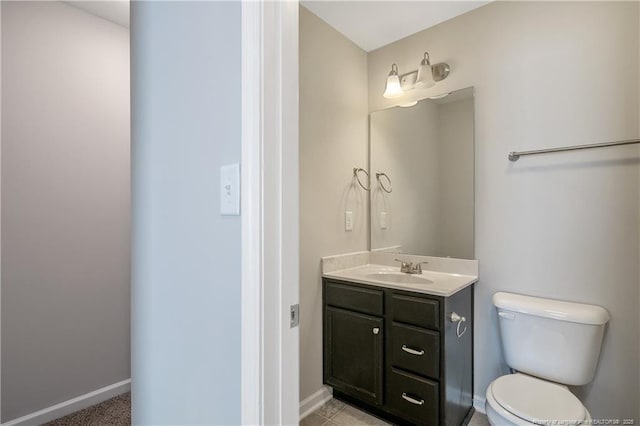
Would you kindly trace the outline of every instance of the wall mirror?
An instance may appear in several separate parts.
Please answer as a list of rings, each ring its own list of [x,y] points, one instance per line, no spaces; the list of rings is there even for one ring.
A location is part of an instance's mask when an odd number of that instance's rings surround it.
[[[444,95],[422,100],[409,107],[395,107],[370,113],[370,172],[371,176],[370,199],[370,238],[371,250],[421,255],[474,259],[474,107],[473,88],[467,88]]]

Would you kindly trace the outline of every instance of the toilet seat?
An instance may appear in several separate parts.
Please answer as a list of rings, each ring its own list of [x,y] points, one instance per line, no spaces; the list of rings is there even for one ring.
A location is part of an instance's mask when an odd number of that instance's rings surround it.
[[[583,404],[565,386],[550,382],[520,373],[501,376],[491,383],[487,391],[487,403],[491,405],[495,413],[514,424],[548,425],[550,421],[562,420],[564,425],[572,425],[581,424],[590,417]]]

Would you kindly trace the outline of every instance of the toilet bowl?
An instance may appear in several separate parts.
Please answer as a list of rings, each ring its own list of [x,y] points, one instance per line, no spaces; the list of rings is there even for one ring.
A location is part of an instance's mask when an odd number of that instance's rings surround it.
[[[589,412],[576,396],[572,394],[566,386],[519,373],[499,377],[487,387],[485,409],[490,423],[497,426],[526,425],[575,425],[588,424],[591,419]]]

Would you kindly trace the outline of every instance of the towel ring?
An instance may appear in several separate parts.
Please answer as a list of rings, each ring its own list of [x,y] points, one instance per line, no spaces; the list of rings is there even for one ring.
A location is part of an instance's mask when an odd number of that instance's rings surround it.
[[[390,178],[385,173],[381,172],[377,172],[376,175],[376,180],[377,178],[379,184],[383,190],[387,193],[391,193],[392,191],[392,184]],[[387,178],[386,179],[388,183],[388,189],[383,182],[382,183],[381,177]]]
[[[455,312],[452,312],[449,316],[449,320],[453,323],[457,323],[456,330],[456,334],[458,338],[461,338],[463,334],[464,335],[467,330],[467,326],[465,324],[464,329],[461,330],[461,327],[464,322],[466,322],[466,318],[463,316],[461,316]]]
[[[364,185],[361,181],[359,176],[359,172],[363,172],[367,177],[367,181],[369,181],[369,174],[365,169],[361,168],[353,168],[353,175],[355,179],[356,179],[358,183],[365,191],[369,191],[371,189],[370,188]]]

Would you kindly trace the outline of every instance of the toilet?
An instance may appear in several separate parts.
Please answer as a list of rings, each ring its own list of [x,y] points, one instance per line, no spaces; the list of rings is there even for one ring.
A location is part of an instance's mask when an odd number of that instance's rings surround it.
[[[489,384],[486,393],[485,409],[491,425],[572,425],[589,424],[591,420],[589,412],[579,399],[568,389],[568,385],[579,386],[589,383],[593,379],[598,361],[605,327],[609,319],[608,311],[599,306],[547,299],[502,292],[493,295],[493,303],[497,311],[502,350],[507,365],[516,372],[499,377]]]

